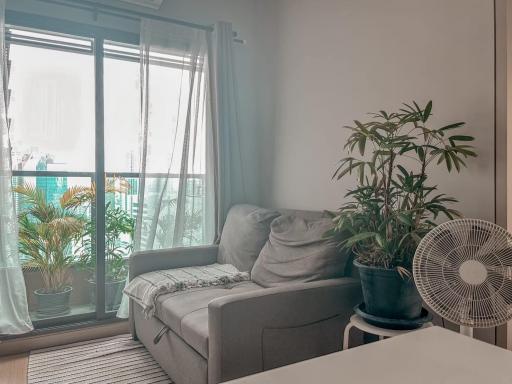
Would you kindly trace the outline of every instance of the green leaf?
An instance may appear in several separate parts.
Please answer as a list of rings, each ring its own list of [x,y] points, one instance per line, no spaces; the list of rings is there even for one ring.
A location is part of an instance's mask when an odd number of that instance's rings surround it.
[[[452,162],[450,157],[448,153],[449,152],[445,152],[444,154],[444,158],[446,162],[447,168],[449,172],[452,170]]]
[[[363,129],[364,131],[364,127],[362,123],[357,120],[354,120],[354,122],[359,129]]]
[[[405,177],[409,176],[409,174],[405,168],[401,165],[397,165],[397,167],[400,171]]]
[[[457,122],[459,123],[454,123],[443,127],[439,129],[440,132],[444,131],[458,128],[466,124],[464,123],[466,122]]]
[[[372,232],[364,232],[355,235],[347,239],[346,242],[347,247],[350,247],[359,242],[375,237],[376,233]]]
[[[425,123],[428,119],[431,114],[432,106],[432,101],[429,101],[427,104],[423,113],[422,120]]]
[[[459,171],[460,173],[461,166],[460,168],[460,163],[459,159],[455,153],[451,152],[449,152],[449,154],[458,173]]]
[[[414,223],[413,222],[412,218],[408,215],[402,212],[398,213],[397,217],[399,220],[399,221],[408,226],[413,226]]]
[[[474,137],[470,136],[462,135],[454,135],[449,138],[449,140],[458,141],[473,141],[475,140]]]
[[[423,147],[419,146],[421,147],[417,147],[417,151],[416,149],[419,159],[422,161],[424,161],[425,157],[425,152],[423,148]]]
[[[384,247],[385,246],[383,237],[378,233],[375,235],[375,239],[377,243],[380,247]]]
[[[473,146],[465,145],[457,145],[459,146],[454,146],[453,149],[455,152],[463,154],[466,157],[477,157],[477,155],[474,151],[470,150],[474,148]]]
[[[362,157],[364,155],[366,142],[366,138],[364,135],[358,142],[359,151]]]

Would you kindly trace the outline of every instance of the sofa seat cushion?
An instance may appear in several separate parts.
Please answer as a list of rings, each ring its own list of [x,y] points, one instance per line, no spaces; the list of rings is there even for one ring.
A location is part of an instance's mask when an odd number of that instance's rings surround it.
[[[162,295],[157,300],[155,316],[183,339],[188,344],[204,357],[208,359],[208,306],[209,302],[216,298],[262,289],[259,285],[249,281],[245,282],[237,283],[229,287],[212,287],[200,288],[179,292]]]

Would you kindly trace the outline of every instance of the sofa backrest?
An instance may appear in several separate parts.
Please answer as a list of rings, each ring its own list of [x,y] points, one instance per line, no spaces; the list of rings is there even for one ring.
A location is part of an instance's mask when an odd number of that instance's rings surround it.
[[[279,213],[283,215],[292,215],[304,218],[305,219],[315,219],[320,218],[329,217],[329,214],[324,211],[299,210],[286,209],[278,209]],[[359,279],[359,274],[357,270],[353,265],[354,254],[350,254],[347,261],[345,269],[345,276],[349,277],[353,277]],[[349,252],[344,250],[340,250],[340,252]]]
[[[323,211],[299,210],[285,209],[278,209],[277,211],[282,215],[287,215],[300,217],[306,219],[316,219],[328,217],[327,213]]]
[[[285,209],[268,209],[248,204],[240,204],[232,206],[228,213],[226,221],[224,225],[219,245],[218,262],[232,264],[242,271],[250,271],[269,237],[271,222],[277,217],[283,215],[290,215],[300,217],[306,219],[316,219],[328,217],[328,214],[324,211],[299,210]],[[352,266],[352,257],[349,257],[345,270],[345,276],[358,277],[357,269]]]
[[[326,237],[325,233],[332,228],[332,220],[328,217],[320,218],[316,217],[308,218],[287,214],[272,220],[269,239],[263,248],[251,271],[251,280],[264,287],[275,287],[295,283],[302,283],[343,277],[347,259],[338,253],[337,243]]]

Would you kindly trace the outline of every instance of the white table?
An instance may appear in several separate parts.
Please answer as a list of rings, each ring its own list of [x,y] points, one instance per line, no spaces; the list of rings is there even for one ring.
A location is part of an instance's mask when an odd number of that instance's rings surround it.
[[[351,317],[349,322],[345,328],[344,332],[343,341],[343,350],[347,350],[349,346],[349,342],[350,330],[354,327],[366,333],[369,333],[378,336],[380,340],[405,334],[413,331],[417,331],[419,329],[411,330],[395,330],[391,329],[383,328],[370,324],[364,320],[361,316],[355,314],[351,316]],[[420,329],[427,328],[433,326],[433,322],[426,322]]]
[[[336,384],[342,383],[359,384],[377,383],[384,384],[512,384],[512,352],[500,348],[439,327],[432,327],[355,348],[257,374],[229,382],[233,384]]]

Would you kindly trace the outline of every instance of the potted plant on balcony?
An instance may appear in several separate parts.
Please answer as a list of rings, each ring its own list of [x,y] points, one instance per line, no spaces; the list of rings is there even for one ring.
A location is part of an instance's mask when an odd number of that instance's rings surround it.
[[[127,212],[121,208],[112,206],[111,201],[105,205],[105,308],[110,311],[118,309],[122,298],[122,291],[125,285],[127,274],[126,258],[132,250],[135,219]],[[96,304],[96,255],[94,247],[95,227],[93,222],[87,222],[78,245],[79,261],[81,266],[89,272],[88,282],[91,288],[90,295],[91,303]],[[94,183],[89,187],[83,187],[79,186],[71,188],[64,194],[61,200],[66,207],[75,209],[75,208],[94,205],[96,192]],[[106,193],[126,193],[130,187],[129,183],[124,179],[118,178],[106,180]]]
[[[69,301],[72,290],[70,275],[70,267],[74,261],[74,257],[69,249],[73,241],[82,234],[84,226],[84,221],[82,217],[73,213],[63,207],[47,202],[43,191],[29,184],[14,187],[14,191],[23,197],[23,209],[18,213],[19,233],[19,248],[21,253],[27,256],[28,260],[25,265],[37,268],[42,277],[43,287],[34,291],[37,301],[37,312],[40,316],[49,317],[63,315],[69,312]]]
[[[123,289],[125,285],[127,276],[127,271],[126,258],[132,250],[135,219],[128,214],[124,209],[112,207],[110,203],[106,204],[105,251],[105,304],[106,310],[117,310],[121,302]],[[83,239],[80,246],[80,264],[91,273],[88,281],[91,286],[90,295],[92,304],[96,302],[96,281],[95,277],[96,263],[96,259],[94,250],[92,246],[92,241],[94,228],[92,224],[86,226]]]
[[[418,244],[424,235],[436,226],[436,220],[441,214],[450,219],[461,215],[449,206],[458,200],[436,191],[438,186],[429,184],[429,171],[434,167],[443,166],[450,172],[466,167],[465,158],[477,156],[470,144],[474,137],[452,133],[464,126],[462,122],[451,124],[437,129],[428,127],[432,109],[432,101],[422,108],[414,101],[412,106],[406,104],[397,112],[389,113],[382,111],[372,114],[372,120],[366,123],[355,121],[355,126],[345,127],[351,131],[344,148],[349,151],[349,156],[342,158],[333,178],[340,180],[352,174],[357,175],[357,185],[346,193],[347,200],[334,215],[334,228],[330,235],[337,239],[341,247],[351,250],[355,255],[354,263],[360,272],[364,301],[364,313],[384,319],[414,319],[420,316],[422,303],[411,275],[412,261]],[[357,151],[360,156],[352,155]]]

